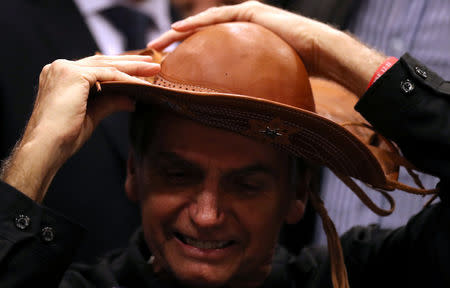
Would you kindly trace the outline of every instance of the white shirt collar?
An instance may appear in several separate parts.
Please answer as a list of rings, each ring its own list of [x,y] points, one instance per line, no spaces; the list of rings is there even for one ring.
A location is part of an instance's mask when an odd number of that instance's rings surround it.
[[[134,8],[144,14],[152,18],[156,25],[158,30],[164,32],[170,29],[170,8],[168,0],[148,0],[136,3],[126,0],[74,0],[75,4],[77,5],[80,10],[81,14],[85,17],[95,14],[102,10],[119,4],[130,7]]]
[[[115,5],[118,1],[116,0],[94,0],[96,1],[88,0],[74,0],[75,3],[78,7],[82,15],[84,15],[84,16],[93,14],[97,13],[102,10]]]

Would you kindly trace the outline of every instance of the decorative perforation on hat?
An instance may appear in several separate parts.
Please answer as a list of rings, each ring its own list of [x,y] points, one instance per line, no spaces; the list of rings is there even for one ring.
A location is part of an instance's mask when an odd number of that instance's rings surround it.
[[[158,75],[154,77],[153,84],[168,88],[176,89],[195,92],[211,92],[218,93],[220,92],[212,89],[199,86],[180,83],[173,82],[163,78],[162,76]]]

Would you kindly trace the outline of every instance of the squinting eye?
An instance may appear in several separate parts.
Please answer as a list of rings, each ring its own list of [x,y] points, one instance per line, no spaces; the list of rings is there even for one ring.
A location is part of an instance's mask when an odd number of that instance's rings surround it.
[[[243,189],[251,191],[254,191],[261,190],[263,186],[259,183],[243,182],[239,184]]]
[[[261,179],[250,179],[242,178],[238,177],[235,181],[236,188],[240,194],[244,196],[244,195],[251,196],[256,195],[266,190],[267,186],[265,181]]]
[[[174,179],[180,178],[184,178],[186,175],[185,171],[178,169],[165,169],[163,172],[165,177],[172,178],[176,178]]]
[[[163,172],[168,176],[173,177],[180,177],[185,175],[186,174],[185,171],[178,169],[167,169]]]
[[[189,184],[195,181],[195,177],[196,178],[194,174],[184,169],[174,168],[164,168],[160,170],[160,174],[167,183],[176,185]]]

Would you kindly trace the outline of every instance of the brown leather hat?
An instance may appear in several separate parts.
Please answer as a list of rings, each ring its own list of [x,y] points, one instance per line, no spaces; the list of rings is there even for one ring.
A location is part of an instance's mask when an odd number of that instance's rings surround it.
[[[373,186],[386,189],[392,189],[387,180],[396,176],[392,165],[384,165],[373,151],[356,135],[334,121],[326,118],[329,114],[322,112],[322,116],[316,113],[313,95],[307,73],[301,60],[294,49],[272,32],[256,24],[235,22],[211,26],[189,37],[162,61],[160,73],[147,85],[139,85],[120,82],[101,83],[103,92],[111,91],[132,94],[140,100],[155,102],[169,107],[178,112],[208,125],[223,128],[270,143],[297,156],[328,167],[337,174],[353,177]],[[352,108],[347,112],[355,114]]]

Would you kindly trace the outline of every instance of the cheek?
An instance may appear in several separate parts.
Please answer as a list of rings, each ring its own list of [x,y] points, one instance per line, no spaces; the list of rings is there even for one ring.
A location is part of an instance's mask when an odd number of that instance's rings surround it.
[[[146,186],[147,187],[146,191],[142,191],[140,195],[144,196],[140,198],[142,218],[142,220],[144,227],[152,227],[152,229],[159,227],[163,227],[168,224],[176,221],[177,216],[183,208],[183,203],[185,203],[184,197],[175,193],[165,193],[156,189],[152,189],[156,187]]]
[[[141,201],[142,227],[146,236],[147,242],[151,245],[152,242],[164,242],[167,237],[167,233],[163,228],[168,226],[167,224],[171,222],[173,217],[171,211],[168,209],[162,209],[162,207],[169,207],[165,205],[161,205],[158,203],[165,203],[163,197],[155,197],[149,194],[145,199]]]
[[[262,201],[256,201],[248,203],[245,201],[238,202],[238,203],[233,210],[238,214],[238,220],[240,223],[248,233],[250,237],[249,245],[252,250],[269,249],[276,244],[277,237],[285,216],[285,205],[282,205],[280,199],[262,199]]]
[[[245,205],[241,202],[239,206],[234,208],[241,212],[237,216],[239,222],[242,229],[245,233],[247,237],[246,246],[243,251],[242,260],[239,265],[240,275],[247,275],[260,274],[265,278],[270,271],[272,260],[282,222],[281,209],[276,205],[255,205]]]
[[[148,177],[144,177],[139,183],[138,191],[139,201],[141,206],[142,222],[143,229],[146,236],[147,240],[162,242],[168,237],[167,231],[165,229],[172,226],[170,225],[176,221],[177,216],[182,208],[184,200],[181,197],[175,193],[171,193],[163,190],[157,181],[153,181]]]
[[[171,266],[166,261],[170,252],[170,245],[173,235],[173,229],[181,217],[184,200],[175,195],[167,193],[161,193],[150,190],[146,192],[146,196],[141,200],[142,228],[146,242],[149,248],[152,253],[163,267],[167,267]]]

